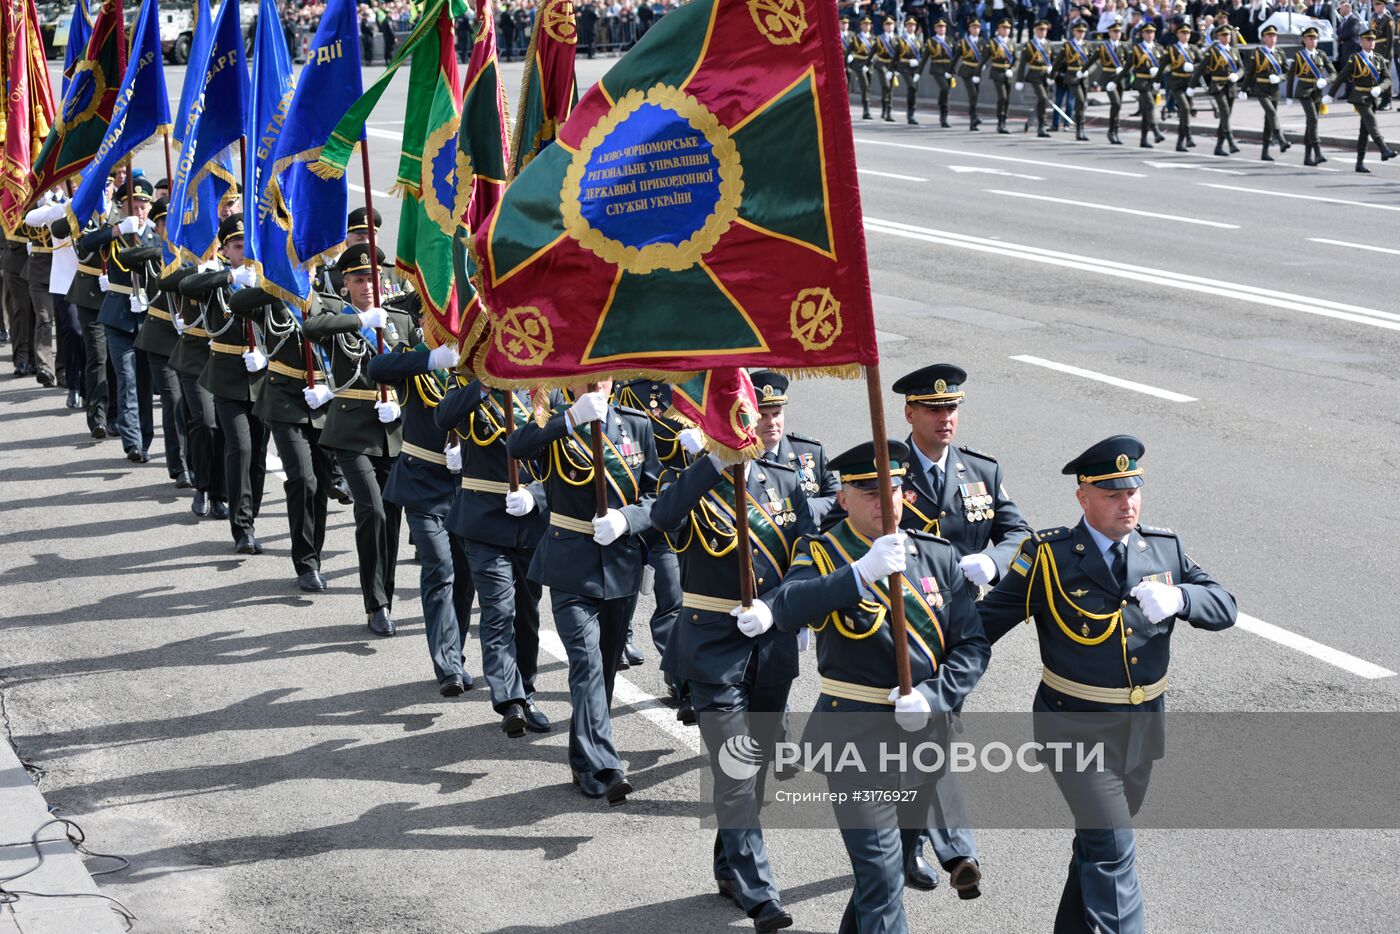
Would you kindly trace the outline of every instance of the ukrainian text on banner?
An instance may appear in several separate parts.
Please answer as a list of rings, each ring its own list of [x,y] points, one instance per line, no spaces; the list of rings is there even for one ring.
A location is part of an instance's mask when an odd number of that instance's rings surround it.
[[[718,366],[763,366],[798,373],[854,374],[878,360],[835,5],[829,0],[697,0],[666,16],[583,98],[557,136],[515,179],[487,227],[475,233],[484,299],[493,330],[476,369],[497,384],[563,383],[583,373],[614,376],[688,374]]]

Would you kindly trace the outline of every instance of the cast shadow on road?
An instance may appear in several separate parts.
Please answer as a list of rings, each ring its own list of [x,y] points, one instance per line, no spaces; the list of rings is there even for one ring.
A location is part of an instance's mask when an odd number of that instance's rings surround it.
[[[207,548],[196,545],[183,545],[162,549],[93,558],[68,558],[53,552],[35,553],[31,564],[10,566],[0,572],[0,586],[62,583],[92,577],[104,580],[129,574],[168,573],[202,574],[208,572],[226,573],[237,569],[242,563],[240,556],[222,557],[224,549],[207,542]]]

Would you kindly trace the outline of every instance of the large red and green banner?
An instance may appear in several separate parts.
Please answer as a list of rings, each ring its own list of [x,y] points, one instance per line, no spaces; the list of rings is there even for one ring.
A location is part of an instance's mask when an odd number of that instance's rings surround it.
[[[511,147],[513,176],[555,139],[559,127],[569,116],[576,99],[575,60],[578,37],[573,0],[543,0],[538,6],[526,58]]]
[[[849,376],[878,360],[837,14],[834,0],[696,0],[663,17],[582,99],[549,145],[524,167],[474,241],[490,332],[471,362],[474,370],[496,385],[559,385],[585,374],[680,379],[717,367],[748,366]]]
[[[21,222],[32,192],[31,169],[52,126],[55,108],[34,0],[4,0],[0,5],[0,63],[6,97],[0,117],[0,221],[7,232],[13,232]]]

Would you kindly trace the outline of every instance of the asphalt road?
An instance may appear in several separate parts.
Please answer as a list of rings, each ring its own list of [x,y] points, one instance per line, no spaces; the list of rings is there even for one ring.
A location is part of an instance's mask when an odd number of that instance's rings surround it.
[[[481,689],[448,703],[434,692],[407,549],[401,558],[400,637],[374,640],[360,615],[349,510],[333,512],[326,565],[332,591],[312,601],[293,590],[280,491],[271,482],[259,527],[267,555],[240,559],[221,524],[197,522],[157,465],[132,469],[112,442],[91,442],[55,393],[8,380],[0,389],[0,583],[4,589],[0,673],[20,748],[48,769],[48,800],[83,823],[93,848],[130,857],[132,869],[99,880],[141,918],[138,930],[168,932],[704,931],[748,928],[740,913],[710,893],[710,836],[696,822],[695,738],[662,705],[654,652],[620,684],[614,725],[637,792],[621,810],[581,799],[569,786],[564,733],[507,742]],[[1036,527],[1074,522],[1078,514],[1060,465],[1097,438],[1124,430],[1147,442],[1144,521],[1179,530],[1192,556],[1234,591],[1248,620],[1225,634],[1178,630],[1169,706],[1183,710],[1389,710],[1400,702],[1400,650],[1388,588],[1394,527],[1400,310],[1389,284],[1400,176],[1377,163],[1375,176],[1302,169],[1297,150],[1274,166],[1083,142],[856,122],[863,205],[885,380],[930,361],[955,360],[971,372],[959,438],[1004,462],[1010,491]],[[1167,931],[1391,930],[1400,839],[1394,831],[1143,831],[1138,846],[1151,927]],[[944,888],[906,896],[912,929],[1046,930],[1069,856],[1066,831],[980,831],[985,897],[962,903]],[[769,832],[774,871],[800,931],[834,932],[849,889],[848,867],[834,830]],[[840,449],[869,435],[862,384],[827,380],[796,383],[788,424]],[[1024,710],[1039,673],[1030,632],[1004,640],[969,709]],[[388,94],[373,126],[375,188],[388,188],[405,81]],[[548,655],[539,699],[556,722],[568,718],[564,665]],[[816,680],[809,661],[791,699],[794,710],[810,708]],[[898,399],[886,393],[892,435],[903,435]]]

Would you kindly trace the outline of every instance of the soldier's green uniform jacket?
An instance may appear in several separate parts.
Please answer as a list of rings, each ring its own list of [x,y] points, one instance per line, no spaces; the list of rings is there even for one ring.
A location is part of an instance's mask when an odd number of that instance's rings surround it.
[[[1001,72],[1008,75],[1017,63],[1017,56],[1014,44],[1009,39],[1003,40],[1000,36],[994,35],[986,42],[985,48],[989,65],[994,72]]]
[[[1213,41],[1207,49],[1204,58],[1204,66],[1205,76],[1218,87],[1221,82],[1229,84],[1231,74],[1243,75],[1243,65],[1238,51],[1233,44]]]
[[[651,511],[653,525],[664,532],[679,557],[684,606],[667,653],[676,659],[676,675],[680,680],[720,684],[741,684],[750,665],[754,665],[755,684],[778,684],[792,681],[798,674],[797,645],[793,634],[773,629],[753,639],[740,632],[730,611],[739,604],[739,568],[734,506],[735,494],[732,471],[720,472],[708,456],[702,456],[682,472],[663,471],[661,490]],[[761,597],[777,587],[787,572],[793,548],[801,537],[817,531],[795,468],[757,461],[746,468],[746,497],[756,597]]]
[[[179,329],[180,338],[170,357],[170,365],[180,373],[197,377],[202,373],[210,356],[209,343],[209,333],[205,327],[205,311],[203,303],[183,297],[177,304],[171,318],[177,315],[182,319]],[[188,265],[164,275],[159,282],[159,287],[174,299],[184,278],[195,274],[198,270],[192,265]]]
[[[1163,65],[1166,75],[1166,85],[1168,90],[1175,91],[1191,87],[1197,83],[1199,56],[1198,51],[1191,46],[1178,41],[1164,48]],[[1189,64],[1193,67],[1190,71],[1186,67]]]
[[[1310,51],[1300,46],[1294,54],[1293,72],[1297,77],[1299,84],[1298,97],[1312,89],[1325,94],[1328,84],[1335,75],[1336,70],[1326,53],[1320,47]]]
[[[874,45],[875,49],[874,54],[875,61],[888,70],[893,70],[899,60],[901,44],[897,33],[881,33],[876,37]]]
[[[980,75],[985,66],[988,55],[988,41],[980,38],[974,39],[969,36],[964,36],[958,42],[958,74],[967,78]]]
[[[925,40],[924,46],[930,74],[943,73],[951,76],[954,71],[957,54],[953,45],[946,36],[940,37],[935,33],[931,32]]]
[[[857,32],[850,35],[847,53],[850,57],[850,63],[860,67],[868,66],[874,53],[874,48],[876,41],[874,34],[865,34]]]
[[[152,288],[146,319],[135,340],[135,345],[139,350],[170,358],[180,343],[180,335],[174,326],[172,309],[178,309],[179,295],[177,290],[174,295],[164,287],[166,281],[163,275]]]
[[[1020,546],[1010,570],[978,606],[985,635],[993,644],[1028,617],[1035,623],[1044,675],[1032,709],[1045,712],[1161,711],[1170,658],[1170,641],[1178,618],[1199,629],[1220,630],[1234,625],[1237,609],[1234,597],[1188,557],[1179,538],[1172,530],[1140,526],[1130,533],[1126,545],[1124,581],[1118,583],[1083,519],[1075,526],[1038,531]],[[1129,593],[1142,581],[1155,581],[1180,588],[1186,603],[1178,615],[1152,624]],[[1163,750],[1162,718],[1154,716],[1124,752],[1133,762],[1159,758]]]
[[[1043,83],[1047,82],[1054,63],[1048,40],[1044,41],[1032,37],[1023,45],[1016,80],[1034,83]]]
[[[1088,79],[1088,72],[1094,64],[1093,51],[1089,45],[1068,38],[1060,47],[1056,55],[1052,76],[1060,86],[1069,87]],[[1085,80],[1077,77],[1081,71],[1086,73]]]
[[[1350,86],[1348,101],[1354,105],[1362,104],[1364,99],[1371,97],[1370,91],[1378,86],[1383,94],[1391,89],[1391,83],[1386,65],[1377,55],[1360,50],[1351,55],[1334,79],[1328,93],[1334,96],[1341,84],[1346,83]]]
[[[232,267],[226,265],[222,268],[190,274],[181,280],[179,286],[182,296],[203,304],[205,321],[204,328],[209,334],[209,354],[198,383],[216,397],[235,401],[256,403],[266,370],[250,373],[245,366],[242,354],[249,349],[248,320],[235,315],[229,310],[228,301],[232,293],[231,276]],[[252,339],[260,348],[263,344],[261,328],[252,325]]]
[[[1127,50],[1124,44],[1107,38],[1098,43],[1097,61],[1100,71],[1100,79],[1102,83],[1115,82],[1120,90],[1124,88],[1126,81],[1124,74],[1128,67],[1129,61]]]
[[[260,288],[237,290],[229,300],[229,310],[241,318],[253,321],[257,329],[266,336],[266,353],[269,360],[253,411],[256,417],[267,423],[308,424],[317,429],[324,428],[327,405],[311,411],[302,392],[307,388],[305,350],[306,342],[296,319],[283,301]],[[313,373],[318,386],[327,379],[319,355],[313,351]],[[313,292],[310,314],[320,313],[322,305],[321,297]]]
[[[397,457],[402,446],[402,418],[387,424],[380,422],[374,406],[379,397],[377,384],[369,377],[368,362],[377,351],[374,331],[362,328],[356,309],[337,300],[326,300],[321,313],[308,316],[303,325],[305,336],[321,345],[330,359],[331,381],[337,396],[325,406],[327,410],[320,443],[325,447],[345,450],[375,457]],[[409,314],[386,307],[388,323],[384,331],[385,352],[391,352],[399,344],[416,345],[422,335]]]
[[[30,225],[21,223],[16,229],[17,233],[28,239],[28,246],[24,248],[28,253],[26,266],[23,274],[28,282],[47,288],[52,266],[53,236],[47,225]]]
[[[1383,10],[1379,16],[1373,15],[1370,24],[1370,29],[1376,35],[1374,52],[1384,62],[1388,62],[1391,56],[1396,29],[1395,17],[1387,10]]]
[[[1275,47],[1272,51],[1261,45],[1250,51],[1242,84],[1253,89],[1256,95],[1278,95],[1286,84],[1293,64],[1281,49]],[[1269,81],[1270,75],[1277,75],[1280,80],[1277,85]]]
[[[1160,47],[1155,44],[1139,40],[1132,45],[1130,59],[1130,71],[1132,76],[1134,89],[1138,91],[1151,91],[1163,77],[1161,73],[1163,58]]]

